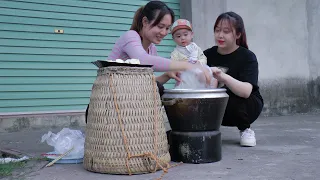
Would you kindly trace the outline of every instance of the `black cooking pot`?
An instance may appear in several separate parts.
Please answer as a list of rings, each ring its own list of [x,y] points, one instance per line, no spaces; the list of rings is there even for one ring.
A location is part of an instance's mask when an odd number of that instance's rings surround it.
[[[225,89],[221,88],[215,89],[202,89],[198,90],[186,89],[169,89],[164,91],[164,95],[162,97],[162,101],[165,108],[172,131],[188,132],[203,131],[214,131],[219,130],[222,121],[229,97]]]

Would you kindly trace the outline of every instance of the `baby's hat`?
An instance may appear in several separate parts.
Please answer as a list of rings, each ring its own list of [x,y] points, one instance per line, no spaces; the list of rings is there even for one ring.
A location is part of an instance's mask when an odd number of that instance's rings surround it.
[[[177,20],[173,23],[173,24],[171,28],[171,34],[174,34],[177,30],[182,29],[187,29],[191,31],[192,31],[192,26],[190,22],[188,20],[184,19],[179,19]]]

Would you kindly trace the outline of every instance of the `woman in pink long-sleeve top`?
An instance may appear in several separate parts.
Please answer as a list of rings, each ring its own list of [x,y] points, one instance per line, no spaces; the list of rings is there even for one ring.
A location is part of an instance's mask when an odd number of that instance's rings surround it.
[[[179,81],[178,71],[183,71],[194,68],[200,68],[204,73],[209,85],[211,78],[208,69],[196,64],[191,64],[187,62],[179,61],[172,61],[169,59],[158,56],[155,44],[159,44],[162,40],[169,32],[170,27],[174,21],[174,12],[164,3],[160,1],[149,1],[146,5],[139,8],[135,14],[132,25],[129,31],[125,32],[116,42],[107,60],[113,60],[120,59],[124,60],[129,59],[139,59],[141,64],[152,65],[153,70],[157,72],[167,72],[155,78],[159,89],[160,96],[162,96],[164,88],[163,86],[169,79],[173,78]],[[86,119],[88,111],[88,105],[86,112]]]
[[[166,82],[171,78],[173,78],[179,81],[179,79],[177,76],[177,71],[182,71],[187,70],[193,68],[200,68],[204,71],[207,78],[207,82],[210,82],[210,78],[209,71],[199,65],[195,65],[185,62],[172,61],[169,59],[158,56],[157,51],[155,44],[159,44],[164,37],[169,33],[169,29],[174,21],[174,12],[164,3],[160,1],[151,1],[145,5],[139,8],[135,14],[132,25],[129,31],[125,32],[116,42],[107,60],[113,60],[120,59],[124,60],[129,59],[139,59],[141,64],[153,65],[154,71],[159,72],[168,72],[156,78],[160,84],[164,84]]]

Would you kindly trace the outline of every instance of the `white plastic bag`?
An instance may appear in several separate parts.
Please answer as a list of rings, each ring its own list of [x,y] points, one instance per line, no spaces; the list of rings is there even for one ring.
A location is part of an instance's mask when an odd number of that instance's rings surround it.
[[[207,85],[206,80],[206,78],[202,70],[198,68],[193,69],[182,72],[180,77],[181,81],[175,88],[176,89],[200,89],[215,88],[214,85],[214,78],[211,69],[206,65],[202,65],[207,67],[211,75],[211,80],[210,85]]]
[[[79,130],[72,130],[68,128],[63,128],[61,131],[56,134],[55,134],[50,131],[46,134],[43,135],[41,140],[42,144],[45,140],[46,141],[48,145],[53,146],[54,148],[55,153],[59,154],[63,154],[72,148],[75,148],[66,156],[70,157],[79,158],[83,158],[84,154],[84,143],[85,139],[83,133]]]
[[[29,159],[29,157],[28,156],[24,156],[20,158],[0,158],[0,164],[6,164],[11,163],[24,161]]]

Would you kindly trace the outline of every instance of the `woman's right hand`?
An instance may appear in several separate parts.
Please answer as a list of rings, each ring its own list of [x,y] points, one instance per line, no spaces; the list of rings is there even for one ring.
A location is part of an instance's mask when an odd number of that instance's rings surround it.
[[[179,82],[181,81],[180,77],[181,73],[178,71],[168,71],[170,72],[166,72],[166,75],[170,78],[174,79]]]
[[[206,84],[209,85],[210,85],[211,81],[213,77],[212,73],[209,68],[201,64],[197,64],[199,63],[195,64],[196,68],[199,68],[203,73],[206,79]]]
[[[198,68],[199,69],[203,72],[206,79],[207,86],[208,85],[209,85],[211,81],[212,77],[212,75],[209,69],[205,66],[204,66],[200,63],[192,64],[188,62],[181,61],[177,61],[173,60],[174,61],[171,61],[169,69],[171,70],[171,71],[167,73],[172,73],[167,75],[170,75],[168,76],[177,80],[176,77],[178,76],[174,76],[173,72],[172,71],[182,71],[194,69]]]

